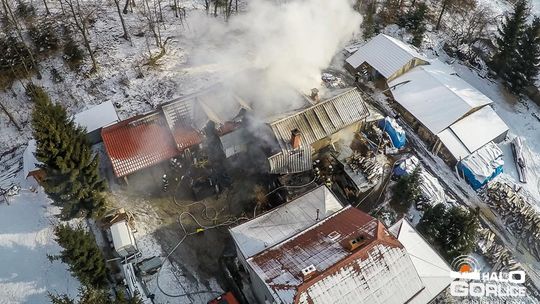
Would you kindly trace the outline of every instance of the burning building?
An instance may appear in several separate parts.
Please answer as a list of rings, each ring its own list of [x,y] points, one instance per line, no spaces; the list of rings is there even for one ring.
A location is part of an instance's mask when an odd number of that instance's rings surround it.
[[[313,155],[344,137],[349,137],[360,129],[370,113],[357,89],[351,88],[343,90],[337,90],[338,94],[333,97],[320,101],[318,91],[312,91],[310,98],[311,106],[272,120],[267,124],[276,141],[275,153],[268,157],[269,172],[273,174],[282,174],[303,172],[312,169],[312,159]]]
[[[259,216],[230,230],[236,246],[239,260],[249,274],[253,291],[259,303],[428,303],[451,283],[450,268],[416,232],[407,222],[401,221],[391,228],[392,233],[378,220],[351,206],[343,207],[327,187],[320,187],[299,198]]]

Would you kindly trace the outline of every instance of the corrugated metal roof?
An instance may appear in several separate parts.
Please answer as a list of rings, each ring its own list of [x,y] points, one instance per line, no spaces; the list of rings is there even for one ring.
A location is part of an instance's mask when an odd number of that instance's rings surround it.
[[[315,152],[311,146],[306,147],[290,151],[283,151],[276,154],[268,158],[270,170],[270,174],[282,174],[297,173],[307,171],[312,169],[312,154]]]
[[[290,202],[286,203],[247,222],[230,229],[230,232],[235,242],[245,258],[248,258],[287,239],[295,234],[303,231],[310,226],[317,223],[317,217],[321,220],[343,208],[343,206],[326,186],[321,186]]]
[[[86,132],[89,133],[96,130],[111,124],[119,121],[119,119],[114,106],[111,101],[107,101],[92,107],[75,115],[74,116],[74,122],[80,126],[86,128]]]
[[[345,127],[363,119],[369,116],[369,111],[364,103],[359,91],[356,89],[351,89],[341,94],[279,120],[269,123],[272,129],[282,150],[287,151],[292,150],[291,141],[291,132],[296,129],[300,131],[301,137],[301,145],[305,147],[338,131]]]
[[[405,248],[410,257],[415,268],[422,281],[425,288],[407,303],[414,304],[426,304],[448,287],[453,280],[449,275],[452,270],[445,261],[412,226],[408,221],[402,219],[388,229],[393,235],[397,237],[400,242]]]
[[[388,84],[395,100],[400,104],[434,134],[437,134],[445,129],[475,109],[486,105],[492,103],[492,100],[477,90],[458,76],[452,68],[438,60],[433,60],[430,65],[419,66],[389,82]]]
[[[247,151],[247,146],[245,130],[240,128],[226,133],[220,137],[221,144],[226,158],[233,156],[239,153]]]
[[[169,128],[163,116],[159,112],[150,114],[143,116],[139,115],[132,118],[102,129],[102,135],[104,144],[112,164],[113,170],[118,178],[169,159],[178,155],[179,153]]]
[[[275,301],[280,303],[405,303],[424,287],[414,268],[411,260],[401,245],[385,228],[379,221],[355,208],[348,206],[312,226],[303,232],[258,254],[247,260],[248,264],[275,296]],[[348,248],[349,242],[361,236],[359,247],[352,250]],[[309,267],[313,271],[306,277],[303,272]]]
[[[427,58],[420,54],[410,45],[396,39],[383,34],[379,34],[364,45],[358,48],[358,50],[352,55],[346,59],[346,62],[356,69],[365,62],[374,68],[387,79],[388,79],[411,61],[416,58],[427,62]]]

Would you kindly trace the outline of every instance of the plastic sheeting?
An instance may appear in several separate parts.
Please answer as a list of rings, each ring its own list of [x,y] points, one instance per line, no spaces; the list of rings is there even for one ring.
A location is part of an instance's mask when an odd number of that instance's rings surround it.
[[[390,117],[387,117],[379,123],[382,130],[386,132],[390,137],[392,141],[392,143],[397,149],[401,148],[405,145],[406,141],[406,137],[405,132],[401,126],[394,119]]]
[[[462,161],[458,165],[468,183],[476,190],[483,186],[498,175],[503,172],[503,167],[504,163],[502,150],[497,145],[492,142],[488,143],[488,144],[472,154]]]

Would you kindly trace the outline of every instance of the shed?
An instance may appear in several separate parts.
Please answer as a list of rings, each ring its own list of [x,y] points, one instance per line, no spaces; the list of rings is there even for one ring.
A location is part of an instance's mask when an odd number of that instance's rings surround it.
[[[366,63],[379,73],[388,81],[390,81],[417,66],[429,64],[427,58],[420,54],[410,45],[384,34],[379,34],[364,45],[357,48],[356,52],[346,59],[346,63],[350,69],[356,70]]]
[[[102,141],[101,134],[101,129],[106,126],[110,125],[119,121],[119,119],[114,106],[111,101],[107,101],[92,107],[84,111],[74,115],[74,122],[78,125],[86,129],[88,139],[91,144],[95,144]]]
[[[458,121],[437,135],[441,141],[454,157],[457,160],[463,159],[480,148],[492,141],[498,143],[504,140],[509,129],[505,123],[490,106],[486,106]]]
[[[126,221],[121,221],[114,224],[109,228],[110,230],[111,236],[113,243],[114,248],[117,254],[121,257],[127,257],[133,254],[137,253],[137,249],[134,238],[130,229]]]
[[[452,68],[438,60],[433,60],[430,65],[419,66],[389,82],[388,85],[396,102],[400,104],[404,109],[410,113],[433,134],[436,135],[462,118],[480,108],[493,102],[493,101],[460,78]]]
[[[487,184],[491,180],[504,171],[503,170],[504,163],[502,150],[497,145],[491,142],[486,145],[469,156],[460,162],[458,166],[468,183],[476,190]]]

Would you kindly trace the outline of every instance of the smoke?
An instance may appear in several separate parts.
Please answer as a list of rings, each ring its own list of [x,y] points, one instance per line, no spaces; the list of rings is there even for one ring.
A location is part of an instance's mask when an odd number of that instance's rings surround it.
[[[209,17],[202,13],[195,13],[189,17],[190,38],[195,42],[188,61],[191,66],[212,66],[212,75],[232,91],[249,101],[255,109],[266,113],[283,111],[299,106],[302,102],[296,91],[307,92],[312,88],[319,87],[321,71],[329,65],[333,57],[360,27],[361,15],[354,11],[350,0],[295,0],[281,3],[265,0],[254,0],[249,2],[247,11],[234,16],[226,23],[218,18]]]

